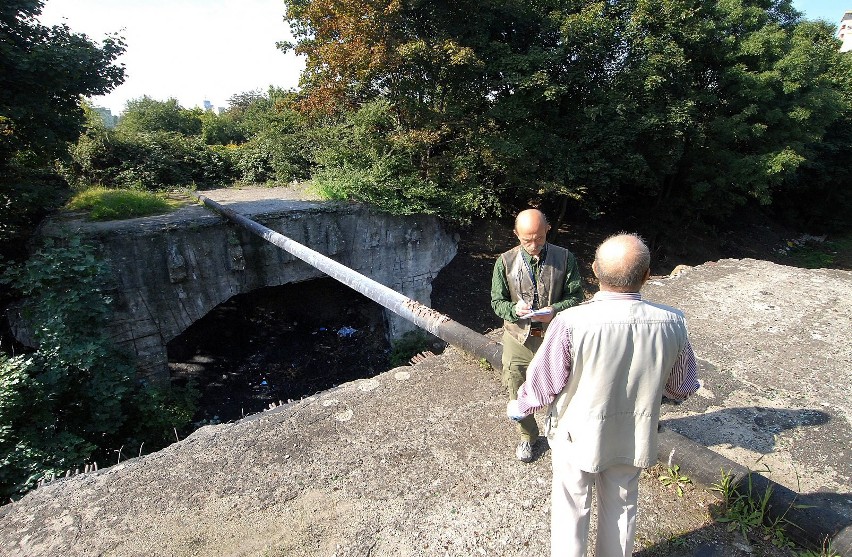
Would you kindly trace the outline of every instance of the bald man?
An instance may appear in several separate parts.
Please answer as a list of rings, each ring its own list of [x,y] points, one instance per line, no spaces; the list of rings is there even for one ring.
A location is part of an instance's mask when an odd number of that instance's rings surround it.
[[[516,398],[518,389],[526,378],[527,367],[541,344],[547,326],[558,312],[582,302],[584,298],[578,266],[575,257],[566,249],[547,243],[546,238],[550,226],[544,214],[536,209],[527,209],[517,215],[514,229],[519,245],[501,255],[496,261],[492,276],[491,305],[495,312],[504,322],[502,365],[503,383],[507,387],[510,401]],[[520,437],[515,453],[517,459],[529,463],[533,457],[533,448],[540,435],[534,414],[520,420],[517,427]]]
[[[688,338],[684,315],[674,308],[644,301],[638,291],[649,277],[650,255],[646,245],[637,235],[621,234],[609,238],[597,248],[593,269],[601,288],[591,301],[559,314],[549,328],[543,344],[527,370],[527,381],[520,387],[517,399],[507,406],[507,415],[517,421],[549,405],[546,432],[551,449],[553,473],[551,523],[551,556],[585,557],[587,548],[592,484],[596,486],[598,517],[596,557],[630,557],[634,541],[640,470],[657,462],[657,427],[663,395],[680,402],[698,390],[695,357]]]

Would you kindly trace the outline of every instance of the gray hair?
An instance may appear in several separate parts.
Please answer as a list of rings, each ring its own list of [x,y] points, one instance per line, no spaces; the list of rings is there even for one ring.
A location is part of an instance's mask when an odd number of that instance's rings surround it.
[[[638,234],[630,233],[620,233],[609,237],[597,248],[595,255],[596,273],[600,282],[609,286],[621,289],[638,291],[642,284],[646,274],[650,267],[650,252],[645,242]]]

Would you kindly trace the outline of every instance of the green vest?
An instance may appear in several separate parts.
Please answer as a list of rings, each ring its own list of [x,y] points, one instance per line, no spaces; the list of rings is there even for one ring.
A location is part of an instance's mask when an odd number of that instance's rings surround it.
[[[547,243],[545,258],[540,262],[536,279],[536,286],[538,294],[538,302],[537,309],[549,306],[562,299],[569,257],[569,250]],[[512,300],[517,301],[523,299],[532,305],[534,294],[533,282],[529,270],[523,259],[521,246],[517,246],[501,255]],[[514,323],[504,321],[504,330],[522,344],[527,340],[532,322],[530,319],[521,319]],[[546,330],[547,324],[542,323],[542,327]]]

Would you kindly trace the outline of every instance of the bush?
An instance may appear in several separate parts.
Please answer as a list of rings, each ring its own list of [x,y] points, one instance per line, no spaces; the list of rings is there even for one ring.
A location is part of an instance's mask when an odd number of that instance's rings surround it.
[[[303,124],[298,115],[291,111],[285,110],[276,113],[274,109],[263,119],[265,126],[247,141],[235,150],[234,164],[239,172],[239,180],[246,182],[269,182],[288,183],[294,180],[305,179],[309,177],[311,165],[307,139]]]
[[[0,281],[12,286],[25,298],[20,313],[38,345],[34,353],[12,357],[0,356],[0,494],[5,498],[19,495],[31,488],[43,476],[62,473],[86,462],[111,460],[114,450],[128,442],[149,441],[154,445],[167,443],[162,430],[185,427],[193,411],[191,391],[162,394],[137,384],[129,357],[117,350],[112,340],[105,335],[103,324],[110,316],[110,298],[105,290],[110,272],[92,247],[73,237],[59,242],[50,240],[22,266],[7,269]]]
[[[230,184],[235,178],[234,169],[227,150],[214,148],[205,144],[201,137],[188,137],[172,132],[151,132],[128,134],[102,129],[89,129],[71,149],[72,163],[65,169],[70,183],[78,187],[94,185],[116,188],[140,187],[151,190],[194,184],[206,187],[218,187]]]
[[[315,154],[318,169],[311,178],[320,194],[333,199],[345,199],[368,203],[394,214],[436,214],[448,220],[468,222],[471,217],[499,214],[499,204],[491,176],[494,172],[475,151],[473,138],[454,138],[448,133],[446,137],[440,132],[430,133],[404,129],[397,123],[388,104],[382,100],[366,104],[348,115],[340,123],[325,126],[317,143],[324,147]]]
[[[5,169],[0,176],[0,256],[20,261],[26,256],[25,247],[38,222],[47,214],[60,206],[66,201],[70,191],[67,183],[51,169],[24,168],[14,165]]]

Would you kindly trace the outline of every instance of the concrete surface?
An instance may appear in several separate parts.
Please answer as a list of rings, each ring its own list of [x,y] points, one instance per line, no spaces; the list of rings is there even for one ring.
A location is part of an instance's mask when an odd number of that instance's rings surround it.
[[[505,400],[494,370],[482,368],[477,361],[452,349],[412,367],[399,368],[230,424],[204,427],[186,439],[159,452],[47,485],[0,511],[0,556],[178,556],[201,555],[314,556],[541,556],[548,553],[550,453],[540,446],[537,460],[527,465],[514,460],[515,426],[504,418]],[[723,529],[712,527],[706,513],[715,500],[705,491],[691,487],[681,499],[650,474],[646,474],[643,483],[637,548],[651,555],[685,555],[682,547],[667,547],[671,538],[687,539],[711,555],[742,556],[750,554],[744,541],[719,537]]]
[[[0,509],[0,555],[72,555],[457,556],[527,556],[548,554],[550,452],[540,446],[535,462],[527,465],[513,460],[515,429],[504,419],[505,398],[495,372],[452,348],[443,354],[283,406],[236,423],[205,427],[165,450],[47,485]],[[849,315],[851,272],[794,269],[747,259],[705,265],[648,286],[645,296],[684,308],[701,365],[703,390],[686,404],[666,408],[667,426],[713,449],[664,431],[660,457],[682,465],[680,472],[709,484],[719,478],[720,468],[736,462],[758,471],[764,461],[781,487],[794,479],[804,495],[820,495],[823,506],[798,514],[811,526],[825,526],[819,517],[838,521],[841,533],[849,531]],[[642,476],[636,556],[727,557],[793,554],[756,541],[751,544],[709,518],[717,502],[706,488],[690,484],[682,498],[663,486],[653,469]]]

